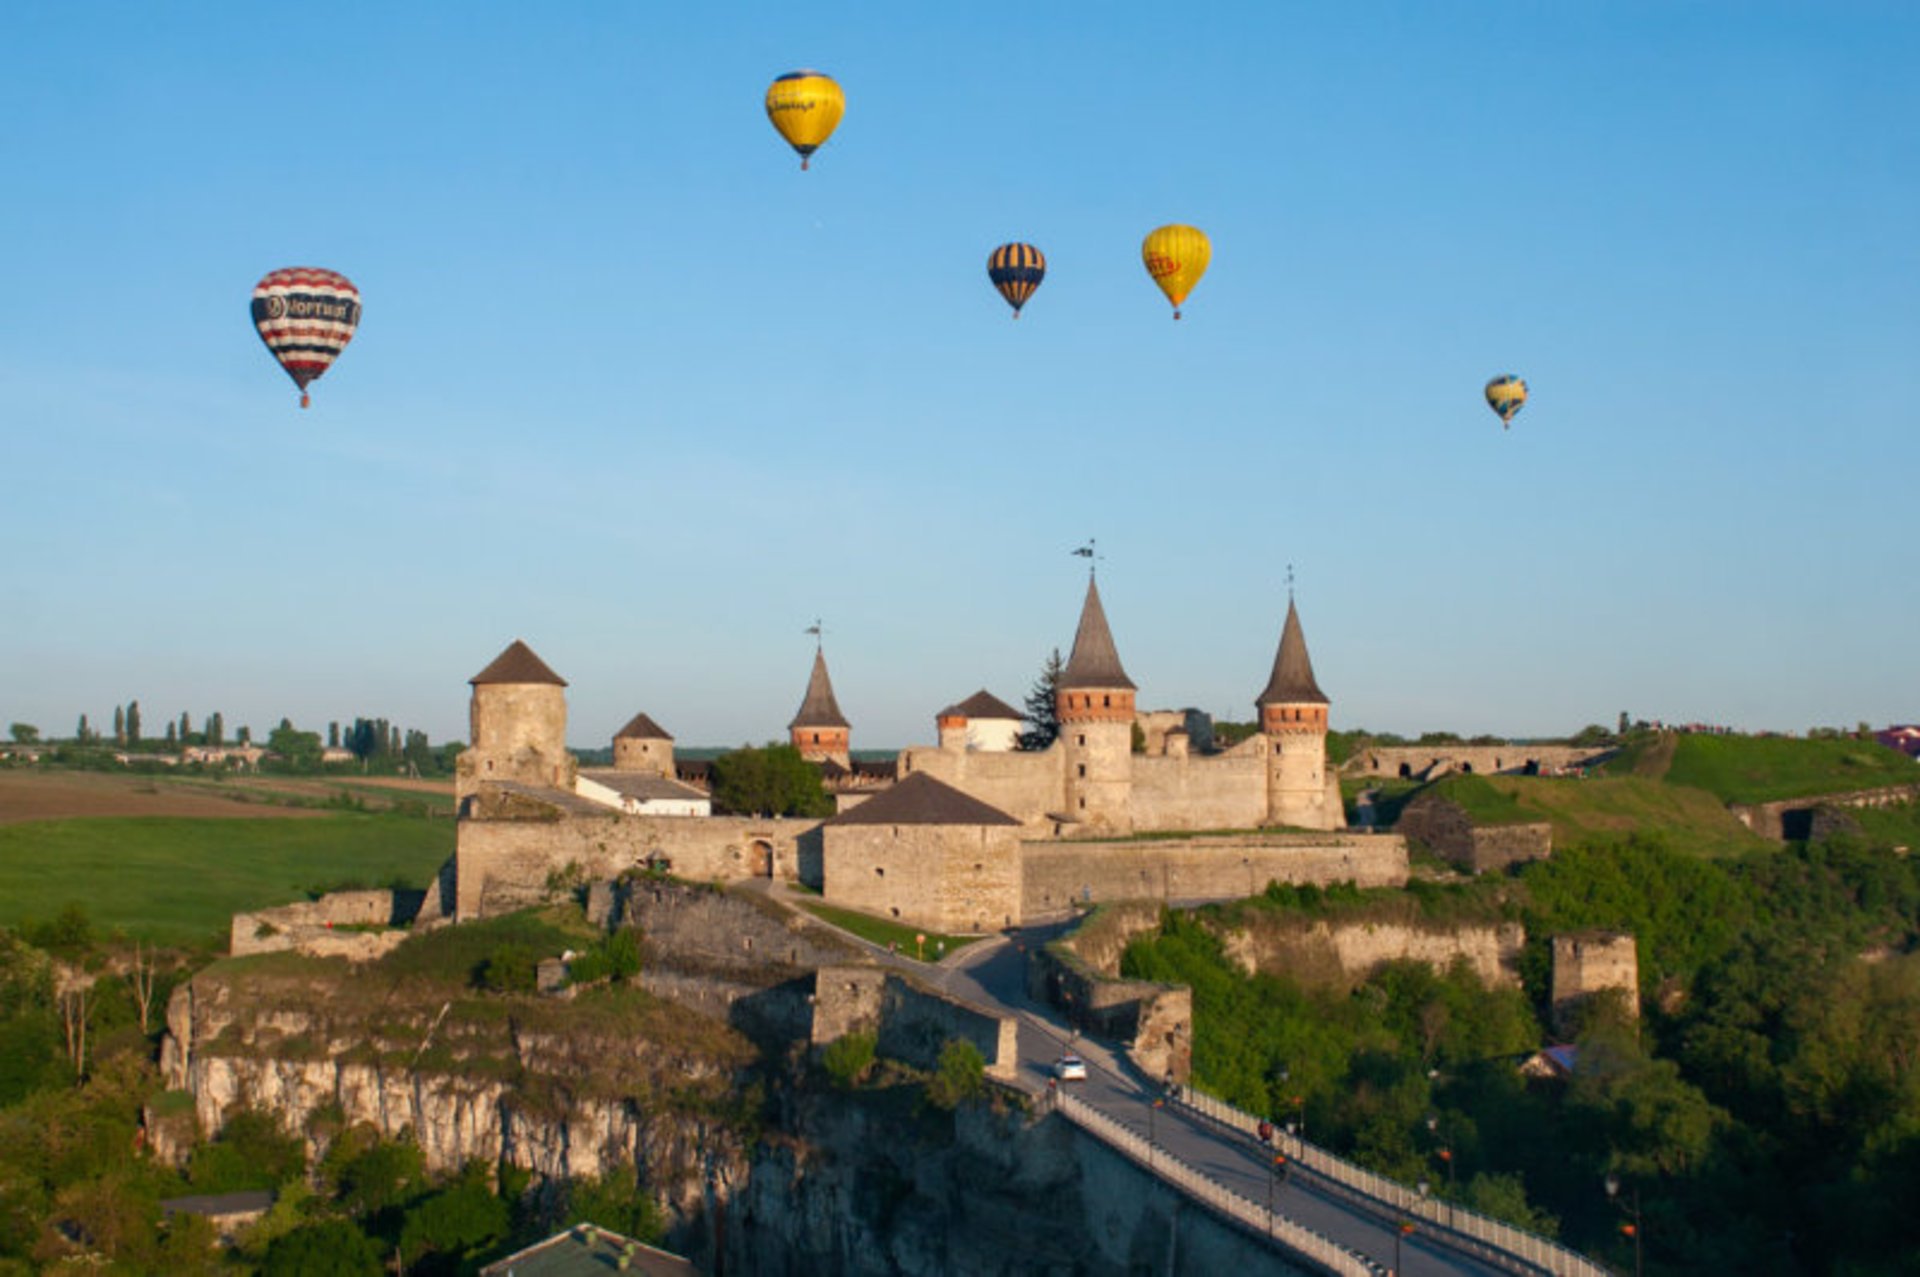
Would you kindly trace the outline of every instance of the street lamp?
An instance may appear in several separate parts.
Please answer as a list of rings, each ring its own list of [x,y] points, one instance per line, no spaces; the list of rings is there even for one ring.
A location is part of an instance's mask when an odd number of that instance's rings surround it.
[[[1156,1118],[1157,1112],[1164,1104],[1164,1098],[1157,1097],[1152,1100],[1149,1110],[1149,1160],[1151,1168],[1155,1148],[1157,1144],[1157,1129]]]
[[[1634,1184],[1630,1204],[1619,1201],[1620,1180],[1617,1174],[1610,1172],[1605,1177],[1604,1184],[1608,1197],[1619,1209],[1628,1214],[1631,1222],[1620,1226],[1622,1233],[1633,1238],[1635,1258],[1635,1277],[1642,1277],[1643,1271],[1641,1212],[1638,1186]]]
[[[1415,1230],[1415,1226],[1412,1221],[1402,1218],[1396,1226],[1394,1241],[1394,1263],[1392,1271],[1394,1277],[1398,1277],[1402,1271],[1402,1243],[1404,1238],[1412,1234]]]
[[[1452,1200],[1455,1196],[1454,1161],[1454,1151],[1451,1146],[1440,1133],[1440,1119],[1434,1115],[1428,1115],[1425,1120],[1426,1128],[1438,1144],[1435,1154],[1446,1166],[1448,1181],[1447,1197]]]
[[[1268,1203],[1269,1225],[1269,1237],[1273,1236],[1275,1224],[1275,1199],[1277,1184],[1286,1162],[1285,1153],[1273,1152],[1269,1162],[1269,1196]]]

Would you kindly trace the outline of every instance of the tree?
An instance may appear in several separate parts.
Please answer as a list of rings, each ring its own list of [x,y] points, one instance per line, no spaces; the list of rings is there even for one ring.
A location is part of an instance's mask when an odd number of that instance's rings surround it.
[[[141,740],[141,715],[138,700],[132,700],[127,706],[125,723],[126,743],[136,746]]]
[[[1606,744],[1611,738],[1604,726],[1597,724],[1589,724],[1569,738],[1569,744],[1580,747],[1588,747]]]
[[[1623,710],[1619,712],[1617,733],[1623,737],[1628,733],[1630,726],[1630,716],[1627,711]]]
[[[167,746],[171,747],[178,743],[178,737],[175,723],[171,719],[167,723],[164,738],[164,742]]]
[[[123,707],[116,705],[114,715],[114,736],[116,745],[124,746],[127,742],[125,712]]]
[[[1047,749],[1058,736],[1057,697],[1058,682],[1064,667],[1058,647],[1052,650],[1025,701],[1025,720],[1030,726],[1020,734],[1018,745],[1021,750],[1033,751]]]
[[[327,1220],[299,1228],[276,1239],[267,1251],[261,1272],[268,1277],[380,1277],[383,1271],[378,1249],[373,1241],[352,1224],[342,1220]]]
[[[934,1076],[927,1085],[928,1099],[941,1108],[953,1108],[964,1100],[978,1096],[984,1091],[985,1057],[971,1041],[964,1039],[951,1039],[942,1047]]]
[[[208,716],[205,729],[206,743],[211,746],[221,746],[224,742],[224,724],[223,715],[217,711]]]
[[[327,746],[331,749],[340,748],[340,725],[338,721],[329,721]]]
[[[192,734],[189,713],[182,710],[178,727],[178,739],[182,745],[189,743]]]
[[[283,719],[280,726],[270,734],[267,744],[268,749],[278,756],[288,771],[310,770],[319,764],[321,747],[318,733],[300,731],[292,727],[289,720]]]
[[[32,743],[39,740],[39,730],[36,726],[20,722],[13,722],[9,729],[14,741],[21,743]]]
[[[819,771],[792,746],[771,744],[761,748],[743,747],[714,759],[712,769],[713,801],[717,809],[737,815],[817,817],[832,814],[835,805],[822,786]]]
[[[87,714],[83,712],[79,716],[75,739],[77,744],[86,744],[91,740],[92,736]]]
[[[251,745],[252,741],[251,726],[243,725],[237,729],[236,739],[237,743],[243,746]]]
[[[425,1200],[421,1205],[407,1212],[399,1246],[404,1261],[411,1265],[430,1252],[456,1260],[475,1258],[507,1235],[510,1225],[508,1206],[487,1185],[484,1165],[471,1163],[454,1186]]]
[[[142,1035],[149,1033],[152,1009],[156,988],[156,952],[136,939],[133,957],[125,974],[136,1001],[139,1013]]]

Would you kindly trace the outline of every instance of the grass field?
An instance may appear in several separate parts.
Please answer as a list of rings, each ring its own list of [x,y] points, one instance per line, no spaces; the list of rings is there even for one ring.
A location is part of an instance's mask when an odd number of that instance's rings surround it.
[[[1753,803],[1899,785],[1920,785],[1920,764],[1875,742],[1850,739],[1824,740],[1676,734],[1655,736],[1630,742],[1606,767],[1608,775],[1637,775],[1706,791],[1726,802]]]
[[[1524,819],[1551,821],[1556,846],[1619,837],[1636,830],[1663,833],[1677,850],[1710,856],[1733,855],[1780,846],[1748,831],[1716,797],[1704,791],[1631,776],[1586,779],[1500,776],[1458,778],[1473,780],[1508,798]]]
[[[933,932],[855,911],[801,900],[801,906],[823,920],[872,943],[883,946],[892,943],[902,955],[932,961],[980,938],[976,936],[959,936]],[[924,951],[915,944],[918,936],[925,936]]]
[[[166,944],[198,944],[218,935],[223,948],[231,913],[304,899],[308,888],[355,882],[374,887],[397,880],[424,887],[454,850],[454,821],[387,814],[295,814],[282,811],[280,819],[112,818],[49,820],[0,825],[0,926],[51,918],[71,902],[81,905],[97,925]]]

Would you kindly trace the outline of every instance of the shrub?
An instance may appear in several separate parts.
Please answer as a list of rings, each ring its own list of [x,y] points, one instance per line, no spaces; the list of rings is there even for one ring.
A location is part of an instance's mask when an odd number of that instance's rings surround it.
[[[822,1051],[822,1066],[834,1083],[844,1089],[852,1089],[864,1079],[874,1063],[878,1036],[871,1032],[848,1033],[832,1042]]]
[[[479,983],[483,988],[497,992],[532,992],[536,988],[538,957],[532,949],[520,943],[510,942],[501,946],[483,962],[479,974]]]
[[[928,1085],[928,1097],[938,1107],[950,1109],[965,1100],[977,1097],[984,1092],[985,1060],[978,1048],[965,1039],[952,1039],[942,1049],[934,1076]]]

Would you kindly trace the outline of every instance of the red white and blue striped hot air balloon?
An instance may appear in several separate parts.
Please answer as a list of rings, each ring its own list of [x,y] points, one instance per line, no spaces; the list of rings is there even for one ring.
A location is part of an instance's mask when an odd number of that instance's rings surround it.
[[[294,267],[271,271],[254,287],[251,304],[252,320],[263,342],[301,391],[301,408],[309,407],[308,385],[323,374],[351,341],[362,312],[360,293],[346,277],[334,271],[307,267]]]

